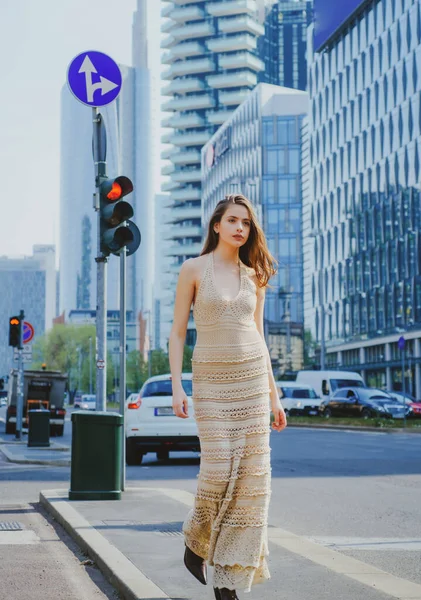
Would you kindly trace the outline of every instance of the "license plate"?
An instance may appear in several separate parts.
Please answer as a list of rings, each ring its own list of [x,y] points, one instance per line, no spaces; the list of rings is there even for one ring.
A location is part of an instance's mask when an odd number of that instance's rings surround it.
[[[314,411],[309,411],[309,415],[317,415],[317,411],[316,411],[312,410]]]
[[[155,416],[170,416],[174,415],[174,412],[172,407],[158,407],[160,408],[155,408],[154,411]]]

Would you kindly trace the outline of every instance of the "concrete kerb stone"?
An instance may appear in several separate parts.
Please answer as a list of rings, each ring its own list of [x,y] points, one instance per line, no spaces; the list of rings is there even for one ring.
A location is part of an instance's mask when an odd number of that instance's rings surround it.
[[[67,490],[49,490],[40,492],[40,502],[51,515],[58,521],[77,543],[81,549],[88,554],[108,580],[117,590],[125,600],[164,600],[170,598],[162,590],[149,579],[128,559],[92,526],[71,506],[71,502],[66,499]]]
[[[288,428],[303,428],[318,429],[331,430],[354,431],[365,431],[381,433],[402,433],[421,434],[421,427],[417,429],[411,428],[390,428],[355,426],[342,425],[308,424],[296,424],[288,424]]]
[[[0,445],[0,452],[4,455],[8,462],[19,464],[29,464],[51,466],[63,466],[67,467],[71,465],[71,458],[66,458],[48,459],[21,457],[17,456],[9,451],[5,445]],[[48,448],[44,448],[44,450],[52,450]],[[41,448],[37,448],[37,450],[41,450]]]

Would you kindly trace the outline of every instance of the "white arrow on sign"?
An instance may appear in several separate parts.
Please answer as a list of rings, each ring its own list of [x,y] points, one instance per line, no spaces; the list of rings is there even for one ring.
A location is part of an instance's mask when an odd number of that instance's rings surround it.
[[[87,54],[79,70],[79,73],[84,73],[85,75],[87,95],[87,100],[89,103],[93,102],[94,93],[97,89],[101,89],[101,95],[104,95],[109,92],[118,87],[118,85],[106,78],[100,75],[100,81],[94,84],[92,81],[92,73],[97,73],[96,69],[89,57]]]

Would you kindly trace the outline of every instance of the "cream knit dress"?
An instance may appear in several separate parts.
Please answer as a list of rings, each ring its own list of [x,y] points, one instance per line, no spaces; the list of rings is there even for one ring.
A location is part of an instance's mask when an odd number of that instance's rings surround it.
[[[197,340],[192,357],[193,375],[193,401],[201,445],[201,461],[194,507],[189,513],[183,526],[186,545],[214,567],[214,587],[250,591],[252,585],[270,578],[265,556],[268,556],[267,524],[271,477],[269,437],[270,433],[270,393],[265,343],[258,332],[254,319],[257,298],[255,285],[248,273],[248,267],[240,262],[241,285],[238,295],[232,300],[223,299],[215,283],[213,253],[208,253],[206,268],[199,287],[193,311],[197,332]]]

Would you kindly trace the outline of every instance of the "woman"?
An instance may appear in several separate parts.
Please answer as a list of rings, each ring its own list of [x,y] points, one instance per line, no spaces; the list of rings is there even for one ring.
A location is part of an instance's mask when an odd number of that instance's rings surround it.
[[[264,295],[269,278],[275,273],[274,260],[268,250],[263,232],[257,220],[252,204],[243,195],[232,195],[219,202],[210,220],[204,249],[199,257],[186,260],[181,267],[176,292],[174,318],[169,343],[169,354],[173,386],[173,409],[179,418],[188,418],[188,401],[181,384],[182,357],[191,304],[197,331],[197,340],[192,357],[194,410],[201,446],[201,462],[195,503],[183,526],[186,547],[184,561],[189,571],[203,584],[207,584],[207,563],[214,567],[214,592],[217,600],[238,600],[236,589],[250,591],[251,585],[262,582],[270,577],[266,562],[268,553],[267,532],[267,517],[270,492],[270,407],[274,416],[273,429],[279,432],[286,427],[286,417],[279,399],[263,329]]]

